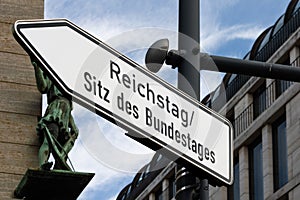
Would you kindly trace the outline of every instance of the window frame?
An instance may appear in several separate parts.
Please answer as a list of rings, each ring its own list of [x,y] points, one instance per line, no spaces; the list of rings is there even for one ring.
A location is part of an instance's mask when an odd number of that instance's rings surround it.
[[[250,200],[263,200],[264,198],[263,178],[263,172],[262,143],[262,137],[260,133],[260,136],[254,140],[254,142],[248,147],[249,159],[249,186]],[[257,149],[255,148],[258,148],[260,155],[259,154],[260,160],[260,164],[255,162],[254,153]],[[258,166],[257,170],[261,170],[259,171],[261,172],[255,171]],[[256,174],[259,173],[259,175]]]
[[[284,114],[275,121],[272,125],[272,132],[273,158],[273,173],[274,191],[276,191],[283,187],[288,181],[288,168],[287,147],[287,140],[286,135],[287,137],[286,126],[286,118],[285,114]],[[284,126],[285,131],[282,133],[278,133],[278,130],[283,124]],[[281,154],[285,154],[285,158],[281,156],[283,155]],[[281,135],[279,139],[278,134],[282,134]],[[280,144],[281,146],[282,147],[278,148]],[[284,172],[280,170],[286,170]],[[283,167],[283,169],[278,168]],[[277,147],[276,149],[274,148]]]

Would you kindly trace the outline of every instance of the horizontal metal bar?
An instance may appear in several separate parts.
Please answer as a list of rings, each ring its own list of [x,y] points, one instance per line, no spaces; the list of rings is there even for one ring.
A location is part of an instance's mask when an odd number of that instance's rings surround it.
[[[209,55],[205,53],[200,53],[200,69],[203,70],[216,71],[229,73],[240,74],[275,79],[287,80],[289,81],[300,82],[300,67],[293,67],[285,65],[279,64],[269,63],[263,62],[238,59],[219,56]]]

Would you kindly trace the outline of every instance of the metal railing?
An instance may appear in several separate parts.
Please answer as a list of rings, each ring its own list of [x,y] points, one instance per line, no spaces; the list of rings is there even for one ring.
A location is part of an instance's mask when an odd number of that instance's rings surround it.
[[[238,91],[251,77],[252,76],[242,75],[239,74],[233,79],[231,83],[227,84],[229,85],[225,88],[225,91],[222,91],[211,103],[211,108],[213,108],[215,110],[219,110],[226,104],[228,100],[232,98]]]
[[[295,13],[289,20],[289,21],[282,26],[277,32],[262,49],[258,52],[254,58],[254,60],[261,61],[267,61],[279,48],[290,36],[293,33],[299,28],[300,24],[300,9],[298,9]]]
[[[243,75],[237,75],[231,83],[229,83],[226,89],[226,95],[227,99],[228,99],[232,98],[241,87],[251,78],[251,76]]]
[[[277,95],[276,99],[277,98],[286,90],[294,83],[290,81],[280,80],[276,80],[276,97]]]
[[[293,84],[293,82],[287,81],[277,80],[273,82],[270,85],[256,97],[254,97],[254,98],[253,102],[246,108],[235,118],[233,123],[234,127],[234,139],[237,137],[250,126],[253,121],[257,118],[266,110],[270,107],[279,96]],[[256,101],[255,98],[257,99]]]
[[[253,104],[251,104],[235,119],[233,124],[234,128],[234,138],[236,138],[242,132],[249,127],[249,126],[253,121]]]

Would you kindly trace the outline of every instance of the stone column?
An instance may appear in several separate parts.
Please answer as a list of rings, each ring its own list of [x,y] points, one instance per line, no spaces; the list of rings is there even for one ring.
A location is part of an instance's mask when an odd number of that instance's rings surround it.
[[[300,118],[299,120],[300,113],[300,109],[299,105],[300,99],[300,94],[297,94],[291,101],[287,103],[286,108],[286,113],[287,143],[288,165],[288,179],[290,180],[296,176],[299,176],[300,172],[300,136],[299,132],[300,128]],[[289,200],[297,200],[299,199],[300,191],[300,187],[299,185],[289,192]]]
[[[155,200],[155,194],[154,193],[150,193],[149,198],[149,200]]]
[[[162,188],[163,196],[163,200],[169,200],[169,180],[168,179],[164,179],[162,183]]]
[[[299,132],[300,128],[300,118],[299,120],[300,113],[300,109],[299,105],[300,99],[300,94],[297,94],[291,101],[287,103],[286,108],[287,138],[287,142],[288,164],[288,177],[290,181],[292,178],[300,173],[300,136]]]
[[[239,153],[239,166],[240,172],[239,170],[240,176],[240,200],[249,200],[249,166],[248,151],[248,147],[244,146],[240,148]]]
[[[294,66],[298,66],[299,68],[300,64],[300,59],[297,58],[300,56],[300,50],[298,46],[295,46],[291,49],[290,54],[290,63]]]
[[[274,188],[273,179],[273,162],[272,143],[272,127],[271,125],[267,125],[262,128],[262,142],[263,170],[263,176],[264,184],[263,182],[264,188],[264,197],[266,198],[272,194],[273,194],[273,186]]]

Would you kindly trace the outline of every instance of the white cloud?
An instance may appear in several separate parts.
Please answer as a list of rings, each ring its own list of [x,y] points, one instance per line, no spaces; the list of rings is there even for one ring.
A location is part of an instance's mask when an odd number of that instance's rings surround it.
[[[92,112],[76,104],[75,103],[73,113],[75,120],[80,132],[79,137],[76,142],[74,147],[70,153],[70,157],[76,171],[85,172],[91,172],[96,174],[88,186],[80,196],[80,199],[91,199],[94,193],[101,191],[103,193],[108,192],[113,184],[116,190],[120,191],[125,185],[115,184],[124,179],[130,180],[142,166],[150,161],[153,155],[153,151],[140,144],[124,135],[125,131],[98,116]]]
[[[257,38],[258,36],[263,30],[261,27],[249,24],[250,25],[246,24],[247,25],[236,25],[229,27],[215,27],[215,30],[210,34],[209,34],[201,40],[201,47],[207,51],[210,52],[215,51],[221,46],[226,44],[226,42],[239,39],[246,39],[253,40]]]
[[[177,29],[177,3],[172,0],[156,1],[146,1],[126,0],[96,1],[92,0],[86,1],[82,0],[72,1],[67,1],[47,0],[46,5],[45,18],[56,18],[60,17],[69,19],[81,27],[87,30],[101,39],[106,40],[118,34],[135,29],[147,27],[160,27],[166,29]]]
[[[236,23],[224,25],[222,21],[222,17],[228,14],[227,10],[241,2],[238,0],[219,0],[215,1],[202,1],[201,8],[200,22],[201,26],[201,48],[208,52],[212,52],[216,51],[221,47],[226,45],[226,43],[235,40],[255,40],[258,36],[263,30],[262,26],[255,23],[250,23],[236,24]]]
[[[146,163],[153,156],[153,151],[133,140],[126,136],[125,133],[126,131],[113,124],[91,112],[82,110],[83,109],[79,108],[81,114],[78,117],[76,114],[77,106],[75,106],[75,110],[74,115],[80,131],[80,135],[79,139],[81,143],[81,148],[89,153],[91,157],[92,157],[100,163],[111,169],[118,171],[133,173],[137,171],[141,167],[141,163]],[[81,157],[78,157],[80,162]]]

